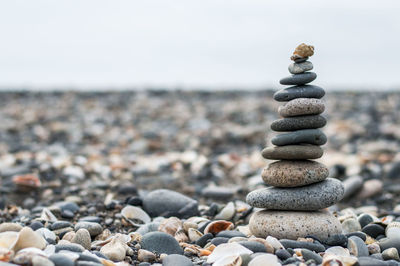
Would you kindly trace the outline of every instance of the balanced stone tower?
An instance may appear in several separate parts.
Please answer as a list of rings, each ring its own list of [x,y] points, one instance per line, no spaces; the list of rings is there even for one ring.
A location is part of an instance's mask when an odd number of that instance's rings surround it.
[[[326,143],[327,139],[324,133],[319,129],[326,125],[326,120],[321,114],[325,108],[322,98],[325,92],[322,88],[314,85],[306,85],[316,79],[317,75],[309,70],[313,70],[313,64],[307,59],[314,54],[314,47],[302,43],[295,50],[291,58],[294,62],[288,68],[291,75],[280,80],[281,85],[295,85],[278,91],[274,95],[274,99],[279,102],[287,102],[278,108],[279,115],[284,118],[274,121],[271,125],[271,129],[278,132],[285,132],[274,137],[271,141],[274,146],[265,148],[261,153],[264,158],[278,161],[270,163],[263,171],[262,176],[263,180],[268,187],[253,191],[247,195],[247,201],[251,206],[264,209],[254,213],[250,220],[250,230],[255,236],[260,237],[274,236],[280,239],[294,239],[307,236],[315,236],[322,240],[332,235],[341,233],[341,224],[326,208],[338,202],[343,197],[344,189],[340,181],[336,179],[328,178],[329,172],[327,166],[312,160],[320,158],[324,153],[320,146]]]

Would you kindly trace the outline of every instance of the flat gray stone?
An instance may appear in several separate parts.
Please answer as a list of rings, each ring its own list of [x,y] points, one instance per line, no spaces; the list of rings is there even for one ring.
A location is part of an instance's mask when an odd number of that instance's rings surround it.
[[[246,199],[247,203],[254,207],[263,208],[271,210],[288,210],[309,211],[323,209],[332,205],[341,200],[344,190],[343,186],[339,180],[330,178],[324,179],[324,181],[301,187],[287,188],[269,187],[256,190],[249,193]]]
[[[326,119],[323,117],[319,115],[308,115],[310,116],[305,116],[289,117],[281,119],[276,120],[271,123],[271,129],[275,131],[281,132],[288,131],[293,131],[303,129],[312,129],[321,128],[325,126],[326,124]]]
[[[282,160],[270,164],[263,170],[262,175],[263,181],[268,185],[278,187],[296,187],[308,185],[315,183],[320,182],[324,180],[329,176],[329,172],[328,168],[324,165],[320,163],[314,161],[302,160],[294,161],[286,160]]]
[[[312,72],[304,72],[306,73],[296,74],[280,79],[280,84],[285,85],[304,85],[311,82],[315,80],[317,76],[316,73]]]
[[[306,144],[323,145],[327,142],[327,138],[326,136],[321,130],[317,129],[302,129],[304,130],[299,130],[288,133],[285,133],[277,135],[271,139],[271,143],[275,145],[280,146],[298,144]]]
[[[262,155],[265,159],[276,160],[292,160],[317,159],[323,156],[323,150],[319,146],[313,145],[285,145],[287,146],[282,146],[268,147],[262,150]]]
[[[279,107],[278,110],[279,115],[283,117],[290,117],[306,115],[317,115],[323,113],[325,109],[325,106],[322,100],[313,98],[296,98]]]
[[[295,86],[283,89],[276,92],[273,96],[275,100],[280,102],[289,101],[296,98],[316,98],[320,99],[321,98],[325,95],[325,91],[321,87],[313,85],[305,85],[301,86]]]
[[[313,64],[309,61],[306,61],[298,63],[293,63],[289,65],[288,69],[291,74],[300,74],[313,69]]]
[[[167,255],[174,254],[183,254],[183,250],[179,245],[179,244],[175,239],[175,238],[170,235],[163,232],[151,232],[144,235],[140,243],[142,248],[149,251],[154,253],[155,252],[159,254],[164,253],[169,254]]]
[[[250,219],[249,226],[251,231],[256,237],[265,238],[268,236],[272,236],[281,239],[289,239],[296,240],[300,237],[310,236],[311,235],[315,236],[323,241],[329,237],[341,233],[341,224],[334,216],[327,211],[314,211],[312,212],[308,211],[304,212],[298,211],[295,212],[291,211],[280,211],[262,210],[254,213]]]

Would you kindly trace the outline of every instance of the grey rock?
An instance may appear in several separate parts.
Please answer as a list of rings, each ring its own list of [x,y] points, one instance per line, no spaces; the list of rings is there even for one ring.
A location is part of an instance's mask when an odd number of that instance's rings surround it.
[[[74,261],[66,256],[67,255],[58,254],[54,254],[50,256],[49,255],[49,259],[56,265],[54,266],[74,266]]]
[[[208,241],[214,237],[213,234],[209,233],[205,234],[196,241],[196,245],[201,246],[199,247],[204,247],[207,243]]]
[[[323,113],[325,109],[325,106],[322,100],[313,98],[298,98],[290,101],[283,105],[278,108],[278,114],[283,117],[292,117],[306,115],[315,115]]]
[[[77,231],[82,228],[88,230],[90,234],[93,238],[94,237],[102,233],[103,229],[101,225],[97,223],[91,222],[79,222],[75,224],[74,230]]]
[[[84,228],[80,228],[76,233],[71,242],[74,243],[78,244],[84,247],[85,249],[90,250],[91,248],[91,238],[90,234],[88,230]]]
[[[216,236],[217,237],[225,237],[229,238],[238,237],[246,237],[246,235],[245,235],[239,231],[233,230],[222,230],[224,231],[220,231]]]
[[[296,74],[280,79],[280,84],[285,85],[304,85],[313,81],[317,78],[317,77],[316,73],[312,72],[304,72],[306,73]]]
[[[330,206],[338,202],[342,198],[344,190],[340,181],[330,178],[328,178],[321,182],[312,184],[307,186],[291,188],[285,188],[269,187],[256,190],[248,194],[246,199],[247,203],[254,207],[263,208],[273,210],[319,210]]]
[[[293,131],[303,129],[312,129],[321,128],[325,126],[326,124],[326,120],[323,116],[317,115],[309,115],[311,116],[307,116],[289,117],[285,118],[276,120],[271,123],[271,128],[272,130],[280,132],[285,131]]]
[[[71,223],[67,221],[57,221],[53,223],[50,227],[50,229],[54,231],[55,230],[61,229],[63,228],[72,227],[72,223]]]
[[[293,63],[289,65],[288,69],[291,74],[300,74],[313,69],[313,64],[309,61],[306,61],[298,63]]]
[[[317,242],[311,242],[299,241],[287,239],[281,239],[280,242],[286,249],[290,248],[294,249],[297,248],[306,249],[317,252],[323,252],[325,251],[325,247],[321,244]]]
[[[321,130],[317,129],[302,129],[304,130],[299,130],[288,133],[285,133],[277,135],[271,139],[272,144],[279,146],[289,145],[302,144],[306,144],[323,145],[327,142],[327,138],[326,136]]]
[[[359,221],[354,218],[347,218],[342,222],[342,226],[344,233],[349,233],[354,232],[361,231],[361,227]]]
[[[227,243],[229,240],[229,238],[225,237],[217,237],[213,238],[210,242],[212,242],[210,243],[216,246],[220,245],[221,244]]]
[[[338,246],[347,247],[347,243],[348,239],[346,235],[342,234],[336,234],[327,238],[325,242],[324,243],[330,246]]]
[[[366,241],[367,237],[365,233],[358,231],[354,232],[352,232],[344,234],[348,237],[348,238],[352,236],[356,236],[360,238],[364,241]]]
[[[170,254],[183,254],[183,251],[178,242],[171,235],[161,232],[151,232],[144,235],[140,243],[142,248],[152,252],[154,253],[155,252],[159,254],[163,253]]]
[[[188,258],[182,255],[174,254],[170,255],[169,255],[163,259],[162,264],[164,266],[191,266],[193,265],[192,261]]]
[[[262,155],[265,159],[276,160],[296,160],[313,159],[317,159],[323,156],[323,150],[319,146],[315,145],[287,145],[285,146],[267,147],[262,151]]]
[[[382,258],[385,260],[391,260],[400,261],[399,254],[396,248],[388,248],[382,252]]]
[[[266,248],[262,243],[254,241],[239,241],[241,242],[237,242],[241,245],[254,252],[255,253],[260,252],[265,253],[267,252]]]
[[[292,255],[285,249],[277,249],[279,250],[275,251],[275,254],[279,259],[284,261],[285,260],[291,258]]]
[[[363,183],[363,179],[361,176],[355,175],[357,176],[351,176],[346,179],[343,181],[343,185],[345,190],[343,198],[345,199],[350,197],[350,196],[354,194],[362,188]]]
[[[361,227],[363,228],[367,225],[373,222],[374,221],[374,217],[371,215],[367,213],[364,213],[359,216],[358,217],[357,219],[360,224]]]
[[[362,257],[358,258],[358,262],[360,266],[387,266],[388,264],[384,261],[376,259],[370,256],[368,257]]]
[[[369,256],[369,253],[368,248],[364,241],[360,238],[356,236],[352,236],[348,238],[348,243],[347,248],[349,249],[350,253],[358,257],[362,257]]]
[[[236,193],[236,189],[232,188],[216,186],[211,186],[213,187],[207,187],[202,190],[202,195],[207,198],[217,199],[224,200],[229,199]]]
[[[325,95],[325,91],[321,87],[313,85],[304,85],[302,86],[295,86],[283,89],[276,92],[273,97],[276,101],[283,102],[298,98],[315,98],[319,99],[323,97]]]
[[[55,251],[58,252],[64,250],[70,251],[73,252],[80,253],[84,251],[85,249],[80,245],[75,243],[71,243],[69,244],[59,244],[55,245]]]
[[[154,222],[153,220],[153,222],[142,225],[139,228],[136,232],[142,235],[146,235],[144,234],[155,231],[158,231],[158,228],[160,224],[160,222]]]
[[[311,259],[315,261],[318,265],[322,263],[322,257],[318,254],[314,252],[307,249],[301,249],[302,257],[303,257],[305,261],[311,260]]]
[[[372,237],[373,238],[375,238],[380,235],[385,235],[385,228],[382,226],[378,224],[368,224],[362,228],[362,232],[363,232]]]
[[[398,238],[385,238],[381,240],[378,243],[382,251],[386,250],[386,249],[394,247],[395,248],[400,252],[400,239]]]
[[[166,217],[175,216],[181,218],[186,218],[194,216],[198,214],[198,202],[184,195],[177,192],[165,189],[158,189],[160,190],[155,190],[146,195],[143,200],[143,208],[149,215],[153,217],[158,216],[162,216]]]

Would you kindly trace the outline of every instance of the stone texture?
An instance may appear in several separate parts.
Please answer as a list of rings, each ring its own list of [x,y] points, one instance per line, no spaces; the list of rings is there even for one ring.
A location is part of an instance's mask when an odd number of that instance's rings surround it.
[[[262,177],[264,181],[267,185],[279,187],[295,187],[307,185],[325,180],[329,174],[328,168],[324,165],[320,163],[312,161],[303,160],[299,161],[280,161],[269,164],[262,172]]]
[[[304,85],[313,81],[317,78],[317,77],[316,73],[312,72],[304,72],[306,73],[292,75],[281,79],[280,82],[280,84],[285,85]]]
[[[291,74],[300,74],[313,69],[313,64],[309,61],[306,61],[298,63],[293,63],[289,65],[288,69]]]
[[[248,194],[246,199],[247,203],[254,207],[263,208],[273,210],[284,210],[309,211],[322,209],[330,206],[338,202],[342,197],[344,192],[344,188],[339,180],[330,178],[324,179],[324,181],[301,187],[286,188],[270,187],[260,189],[253,191]]]
[[[323,150],[319,146],[313,145],[287,145],[285,146],[267,147],[262,151],[262,155],[265,159],[276,160],[289,160],[310,159],[317,159],[323,156]]]
[[[298,99],[294,99],[279,107],[278,112],[280,116],[285,117],[289,117],[305,115],[316,115],[320,114],[325,111],[325,106],[322,100],[318,99],[308,98],[296,98]]]
[[[299,130],[288,133],[285,133],[277,135],[271,139],[271,143],[275,145],[279,146],[307,143],[305,144],[323,145],[327,142],[327,138],[326,136],[321,130],[317,129],[302,129],[304,130]]]
[[[326,124],[326,119],[323,117],[319,115],[311,115],[309,116],[305,116],[289,117],[281,119],[276,120],[271,123],[271,128],[272,130],[280,132],[285,131],[293,131],[303,129],[312,129],[321,128],[325,126]]]
[[[283,89],[276,92],[273,97],[276,101],[281,102],[289,101],[293,99],[300,98],[316,98],[320,99],[321,98],[325,95],[325,91],[321,87],[313,85],[304,85],[302,86],[295,86]]]
[[[291,239],[295,240],[300,237],[311,235],[315,236],[323,241],[332,235],[339,234],[341,233],[341,227],[340,223],[333,215],[326,211],[304,212],[298,211],[298,212],[262,210],[255,213],[252,216],[249,224],[251,232],[257,237],[265,238],[268,236],[272,236],[281,239]]]

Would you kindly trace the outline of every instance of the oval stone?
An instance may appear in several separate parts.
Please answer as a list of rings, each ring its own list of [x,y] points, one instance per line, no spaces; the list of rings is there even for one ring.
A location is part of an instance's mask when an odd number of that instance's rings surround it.
[[[312,129],[321,128],[325,126],[326,124],[326,119],[323,117],[319,115],[308,115],[310,116],[305,116],[289,117],[281,119],[276,120],[271,123],[271,128],[272,130],[280,132],[285,131],[293,131],[303,129]]]
[[[246,200],[248,204],[254,207],[263,208],[271,210],[294,210],[299,211],[303,210],[307,211],[323,209],[332,205],[340,201],[344,193],[344,189],[340,181],[336,179],[328,178],[323,181],[305,186],[288,188],[270,187],[259,189],[251,192],[247,195]]]
[[[288,69],[291,74],[300,74],[313,69],[313,64],[309,61],[306,61],[298,63],[293,63],[289,65]]]
[[[273,96],[275,100],[280,102],[289,101],[296,98],[316,98],[320,99],[321,98],[325,95],[325,91],[321,87],[313,85],[305,85],[301,86],[295,86],[283,89],[276,92]]]
[[[249,226],[251,231],[256,237],[265,238],[268,236],[272,236],[281,239],[290,239],[295,240],[301,237],[312,235],[323,241],[329,238],[330,236],[341,233],[341,224],[334,216],[327,211],[301,212],[278,211],[262,210],[254,213],[250,219]]]
[[[306,73],[296,74],[280,79],[280,84],[285,85],[304,85],[311,82],[315,80],[317,76],[316,73],[312,72],[304,72]]]
[[[278,108],[278,113],[283,117],[289,117],[305,115],[316,115],[320,114],[325,111],[325,106],[322,100],[313,98],[298,98],[290,101],[283,105]]]
[[[293,144],[301,144],[303,143],[319,145],[323,145],[327,142],[327,138],[326,136],[321,130],[317,129],[305,129],[303,130],[299,130],[288,133],[285,133],[277,135],[271,139],[272,144],[279,146],[281,146]]]
[[[313,145],[287,145],[285,146],[268,147],[262,150],[262,155],[265,159],[276,160],[292,160],[317,159],[323,156],[323,150],[319,146]]]
[[[328,168],[324,165],[320,163],[312,161],[303,160],[299,161],[288,161],[280,161],[269,164],[268,167],[264,168],[262,175],[263,181],[268,185],[278,187],[295,187],[307,185],[311,184],[325,180],[328,176],[329,172]]]

